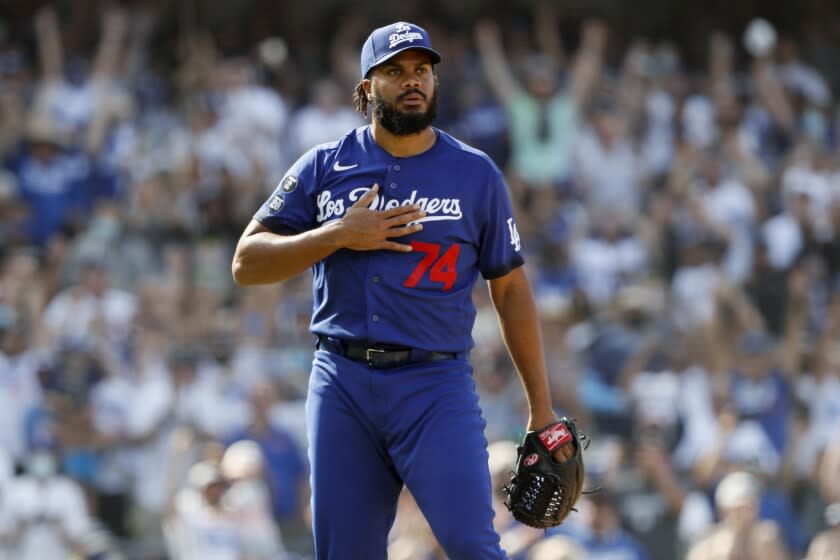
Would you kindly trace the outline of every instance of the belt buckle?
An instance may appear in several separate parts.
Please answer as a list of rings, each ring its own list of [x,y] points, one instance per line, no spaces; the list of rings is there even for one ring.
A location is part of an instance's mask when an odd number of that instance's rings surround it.
[[[386,350],[375,348],[367,348],[365,351],[365,359],[368,365],[372,367],[375,367],[373,363],[373,358],[375,354],[385,354]]]

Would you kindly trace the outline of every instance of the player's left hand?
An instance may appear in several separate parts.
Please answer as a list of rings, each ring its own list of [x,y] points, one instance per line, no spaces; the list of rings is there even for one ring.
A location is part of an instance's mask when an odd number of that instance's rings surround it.
[[[572,510],[581,493],[585,474],[581,440],[573,420],[563,418],[554,423],[534,429],[530,429],[517,448],[516,470],[512,473],[509,483],[502,488],[507,495],[505,504],[519,522],[536,528],[545,529],[561,524]],[[567,450],[573,450],[572,458],[566,459]]]
[[[559,421],[559,418],[552,412],[549,414],[531,414],[529,420],[527,427],[527,431],[539,431],[550,425]],[[553,454],[554,459],[559,462],[564,462],[573,458],[575,454],[574,441],[569,441],[556,450]]]

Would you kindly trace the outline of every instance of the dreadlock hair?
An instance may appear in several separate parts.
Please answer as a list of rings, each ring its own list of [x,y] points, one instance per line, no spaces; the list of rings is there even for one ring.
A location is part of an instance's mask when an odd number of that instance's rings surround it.
[[[366,117],[368,116],[368,100],[366,92],[363,85],[363,81],[360,81],[357,85],[354,91],[353,98],[355,109],[360,113]]]

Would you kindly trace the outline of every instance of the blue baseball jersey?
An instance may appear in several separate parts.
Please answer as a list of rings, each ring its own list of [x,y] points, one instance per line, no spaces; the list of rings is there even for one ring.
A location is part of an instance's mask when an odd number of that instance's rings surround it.
[[[421,154],[405,158],[392,156],[374,141],[369,125],[353,130],[337,141],[312,148],[295,163],[254,217],[272,231],[283,234],[305,232],[340,218],[376,182],[381,190],[369,208],[383,210],[416,203],[426,211],[423,231],[393,240],[413,245],[413,252],[339,250],[314,265],[312,329],[313,333],[350,340],[399,345],[435,351],[462,352],[473,347],[471,334],[476,312],[470,295],[479,272],[486,280],[502,276],[524,263],[509,196],[501,172],[487,155],[434,128],[437,138],[432,148]]]

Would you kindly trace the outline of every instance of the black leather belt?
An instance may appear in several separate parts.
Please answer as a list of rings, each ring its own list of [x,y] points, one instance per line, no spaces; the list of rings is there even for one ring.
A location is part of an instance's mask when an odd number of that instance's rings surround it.
[[[347,341],[328,336],[318,335],[317,348],[346,357],[351,360],[365,363],[371,367],[379,369],[387,369],[415,363],[452,359],[458,359],[467,353],[443,352],[429,351],[403,347]]]

